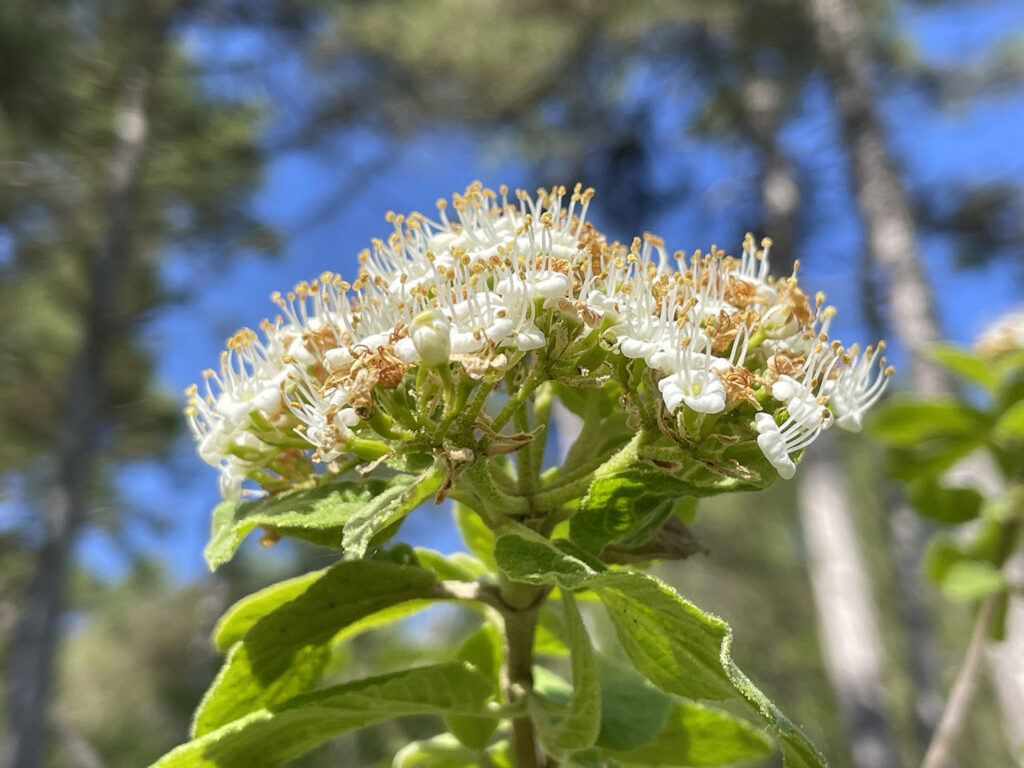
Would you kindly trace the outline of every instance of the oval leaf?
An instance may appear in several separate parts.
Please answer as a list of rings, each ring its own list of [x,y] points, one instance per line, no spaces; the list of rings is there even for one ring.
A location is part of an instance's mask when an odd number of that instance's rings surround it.
[[[724,621],[701,610],[681,597],[669,586],[647,574],[625,571],[596,571],[581,560],[559,552],[552,544],[535,535],[517,532],[498,539],[495,552],[498,565],[514,580],[556,584],[566,589],[592,589],[605,605],[622,646],[638,670],[664,691],[694,698],[724,699],[739,695],[757,709],[778,740],[787,766],[794,768],[823,768],[823,758],[800,731],[785,716],[741,671],[731,658],[732,631]]]
[[[566,621],[568,646],[570,650],[573,681],[572,693],[566,706],[555,706],[534,695],[528,700],[529,710],[536,726],[539,740],[549,754],[557,757],[589,747],[595,742],[600,728],[600,694],[592,646],[575,600],[570,591],[563,591],[562,597]]]
[[[258,620],[232,648],[216,679],[201,703],[195,717],[193,735],[200,736],[262,707],[279,703],[314,686],[329,655],[329,644],[338,633],[359,620],[395,605],[435,597],[435,575],[425,569],[379,561],[340,562],[327,571],[300,595]]]
[[[486,713],[486,703],[492,692],[491,683],[467,664],[449,663],[390,674],[332,687],[294,698],[272,707],[264,707],[175,749],[154,764],[152,768],[277,768],[342,733],[398,716],[427,714],[444,715],[448,714],[481,715]]]
[[[764,756],[772,751],[771,741],[761,731],[723,711],[689,701],[675,703],[668,717],[665,729],[646,745],[627,750],[609,750],[609,754],[629,765],[672,766],[719,766]]]
[[[214,570],[232,557],[245,536],[258,526],[271,526],[279,532],[325,545],[341,547],[343,526],[356,512],[364,508],[388,489],[390,483],[380,480],[361,482],[342,482],[327,484],[310,490],[286,492],[272,497],[243,501],[223,502],[216,507],[213,513],[211,538],[204,553],[210,568]]]

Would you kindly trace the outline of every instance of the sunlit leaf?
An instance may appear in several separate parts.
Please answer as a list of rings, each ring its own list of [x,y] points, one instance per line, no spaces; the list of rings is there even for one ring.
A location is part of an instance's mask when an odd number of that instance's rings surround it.
[[[659,525],[672,510],[680,496],[686,496],[690,491],[689,486],[668,473],[642,465],[634,465],[607,475],[597,473],[578,510],[570,522],[570,539],[586,551],[596,555],[609,543],[626,539],[653,520]]]
[[[276,768],[345,732],[398,716],[424,714],[485,714],[485,704],[493,691],[491,683],[467,664],[450,663],[399,672],[323,689],[271,706],[262,707],[175,749],[154,764],[153,768]]]
[[[1005,582],[1002,572],[992,563],[982,560],[964,558],[951,564],[944,574],[941,583],[942,591],[949,599],[962,602],[973,602],[1003,589]]]
[[[740,670],[731,657],[732,631],[724,621],[701,610],[681,597],[669,586],[648,574],[626,571],[596,571],[581,560],[561,552],[550,542],[523,532],[499,537],[495,551],[498,564],[509,578],[518,581],[559,584],[563,589],[589,589],[594,591],[605,605],[622,646],[637,669],[662,690],[690,698],[724,699],[741,696],[755,708],[775,735],[789,768],[821,768],[824,760],[806,738],[785,716]]]
[[[465,747],[452,734],[441,734],[433,738],[410,743],[396,754],[393,761],[386,763],[391,768],[479,768],[482,762],[480,751]],[[495,768],[512,768],[510,745],[507,741],[500,741],[484,750],[489,765]]]
[[[928,355],[960,378],[972,383],[978,384],[988,390],[993,390],[998,386],[999,378],[991,362],[981,358],[969,351],[949,344],[935,344],[928,349]]]
[[[232,648],[216,679],[201,703],[195,717],[193,734],[200,736],[255,710],[281,702],[307,690],[316,682],[329,654],[329,643],[345,628],[377,612],[408,601],[424,600],[434,596],[435,576],[429,570],[379,561],[356,561],[338,563],[313,581],[303,593],[257,620]]]
[[[996,437],[1004,441],[1024,441],[1024,399],[1013,405],[1000,416],[994,429]]]
[[[629,750],[609,750],[609,754],[630,766],[713,766],[726,765],[765,756],[772,751],[771,741],[764,733],[726,712],[691,701],[676,702],[668,715],[666,727],[650,742]]]
[[[502,641],[499,633],[491,622],[486,622],[465,640],[456,654],[456,660],[470,664],[492,683],[492,694],[497,697],[502,659]],[[475,750],[483,749],[490,741],[499,724],[496,718],[465,717],[453,715],[445,718],[447,727],[463,745]]]
[[[455,502],[453,512],[458,528],[468,551],[477,557],[486,567],[492,571],[496,570],[493,554],[494,542],[494,534],[484,523],[478,514],[465,505]]]
[[[953,400],[937,400],[923,401],[900,396],[887,402],[874,417],[872,431],[875,437],[889,446],[899,448],[911,448],[924,441],[942,438],[974,438],[978,433],[986,431],[988,426],[988,418],[977,410]]]
[[[923,560],[924,572],[937,584],[941,583],[952,565],[966,556],[960,548],[950,536],[938,534],[930,539],[925,549]]]
[[[357,510],[346,520],[343,531],[342,543],[347,559],[362,557],[375,539],[397,523],[421,503],[435,494],[440,487],[444,471],[438,466],[405,484],[392,484],[368,503]]]
[[[444,555],[434,550],[418,547],[414,549],[419,565],[432,571],[442,580],[472,581],[483,576],[488,573],[488,569],[476,557],[460,552]]]
[[[247,596],[237,602],[228,609],[215,626],[213,633],[213,640],[218,650],[225,652],[236,642],[262,617],[306,591],[311,584],[323,576],[324,570],[312,572],[274,584]]]
[[[550,755],[559,756],[589,747],[596,740],[600,727],[600,694],[592,646],[575,601],[570,591],[563,591],[562,598],[566,618],[567,640],[570,651],[573,682],[572,692],[566,705],[554,705],[535,695],[529,699],[529,710],[534,721],[539,740]]]
[[[213,512],[211,538],[205,550],[206,560],[213,570],[230,559],[246,535],[258,526],[270,526],[280,533],[310,540],[316,543],[341,547],[343,526],[354,515],[387,491],[390,483],[380,480],[361,482],[341,482],[323,485],[310,490],[286,492],[272,497],[243,501],[221,502]],[[395,478],[397,488],[405,487],[402,480]]]

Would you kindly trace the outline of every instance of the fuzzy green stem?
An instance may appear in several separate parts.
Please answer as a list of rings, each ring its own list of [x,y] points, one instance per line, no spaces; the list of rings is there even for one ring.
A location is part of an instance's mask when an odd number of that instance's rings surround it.
[[[492,422],[491,427],[496,433],[511,419],[533,393],[547,378],[546,366],[538,359],[532,370],[516,392],[511,394],[508,401]]]
[[[504,691],[510,705],[521,703],[533,688],[533,645],[537,618],[546,588],[501,579],[500,591],[507,608],[503,613],[504,623],[504,660],[501,677]],[[516,768],[539,768],[537,743],[532,721],[529,715],[524,714],[512,720],[512,744]]]
[[[467,469],[466,473],[477,494],[483,502],[486,514],[483,515],[486,522],[493,527],[500,523],[503,517],[529,514],[530,505],[528,500],[520,496],[513,496],[506,493],[497,487],[491,474],[490,461],[478,460]]]
[[[551,411],[554,397],[554,385],[549,381],[539,387],[534,402],[534,418],[532,426],[534,430],[542,428],[541,432],[530,442],[524,448],[528,450],[524,457],[527,461],[527,475],[533,479],[531,492],[535,491],[542,469],[548,436]]]

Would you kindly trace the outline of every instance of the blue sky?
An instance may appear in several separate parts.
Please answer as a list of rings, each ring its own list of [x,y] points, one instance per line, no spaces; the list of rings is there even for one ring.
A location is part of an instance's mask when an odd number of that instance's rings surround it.
[[[432,209],[433,203],[478,178],[490,186],[527,184],[529,169],[513,157],[493,157],[475,137],[457,132],[435,132],[404,144],[381,170],[369,174],[352,203],[316,227],[296,234],[293,230],[338,183],[345,171],[315,158],[291,155],[272,162],[254,206],[270,223],[289,234],[280,259],[237,258],[223,273],[204,274],[192,300],[157,314],[145,330],[146,341],[158,359],[160,375],[170,391],[179,392],[215,361],[226,336],[240,325],[254,326],[272,310],[267,296],[328,269],[349,275],[354,271],[358,251],[389,230],[382,219],[387,210]],[[891,141],[912,185],[939,189],[954,176],[979,181],[1024,175],[1024,93],[981,99],[970,109],[937,113],[906,93],[886,93],[881,105]],[[813,176],[817,193],[802,252],[802,281],[812,290],[824,290],[841,312],[834,329],[843,340],[864,339],[857,298],[857,264],[863,245],[824,85],[810,87],[798,119],[786,128],[783,142],[803,173]],[[696,195],[684,206],[650,223],[672,249],[706,248],[712,243],[735,250],[724,238],[737,230],[737,216],[749,215],[741,202],[753,187],[756,168],[749,156],[709,145],[673,131],[686,107],[685,96],[664,111],[665,128],[655,126],[659,154],[658,174],[688,173]],[[190,456],[191,446],[183,440],[173,470],[157,465],[126,468],[120,482],[126,497],[143,506],[172,511],[170,530],[158,536],[134,525],[126,536],[133,548],[158,552],[181,579],[196,578],[206,570],[200,554],[207,535],[210,511],[217,501],[216,472]],[[1024,289],[1012,279],[1022,273],[1003,264],[981,271],[953,273],[949,251],[940,239],[926,238],[920,243],[929,274],[939,298],[945,330],[952,339],[966,343],[996,316],[1024,300]],[[996,2],[949,9],[903,9],[897,18],[925,56],[952,66],[975,60],[1011,29],[1024,33],[1024,2]],[[97,571],[114,577],[126,564],[122,551],[102,534],[92,533],[81,542],[81,554]],[[439,512],[416,513],[406,528],[407,538],[447,551],[458,547],[449,527],[437,525]],[[173,254],[167,257],[165,271],[170,282],[194,284],[195,278]],[[381,144],[371,137],[355,137],[349,149],[351,158],[372,158]],[[656,79],[637,81],[637,89],[660,87]],[[634,233],[610,232],[621,239]]]

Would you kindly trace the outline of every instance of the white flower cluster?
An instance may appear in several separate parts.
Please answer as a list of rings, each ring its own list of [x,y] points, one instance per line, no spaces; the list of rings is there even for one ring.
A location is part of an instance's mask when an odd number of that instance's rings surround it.
[[[1010,351],[1024,349],[1024,308],[1020,308],[1001,316],[983,330],[975,342],[975,347],[980,354],[986,357],[995,358]]]
[[[608,242],[585,221],[593,190],[539,190],[537,195],[489,191],[477,183],[453,198],[454,217],[445,201],[438,202],[438,218],[387,214],[394,233],[360,255],[360,272],[351,284],[331,272],[274,298],[282,314],[262,324],[262,336],[245,328],[229,340],[218,372],[206,371],[204,389],[190,388],[187,413],[204,460],[222,469],[222,494],[237,498],[246,478],[269,490],[294,485],[318,471],[312,464],[378,458],[430,425],[422,423],[427,376],[446,383],[438,396],[454,397],[453,377],[470,387],[536,357],[587,344],[605,351],[602,365],[613,368],[615,359],[649,368],[669,420],[684,429],[687,411],[702,419],[731,417],[748,425],[749,433],[782,478],[793,476],[793,456],[832,424],[859,430],[863,413],[880,397],[889,373],[879,347],[848,351],[826,337],[832,311],[819,295],[813,303],[801,292],[794,277],[778,280],[769,276],[766,240],[760,249],[749,235],[739,259],[721,253],[670,256],[656,236],[637,238],[629,248]]]

